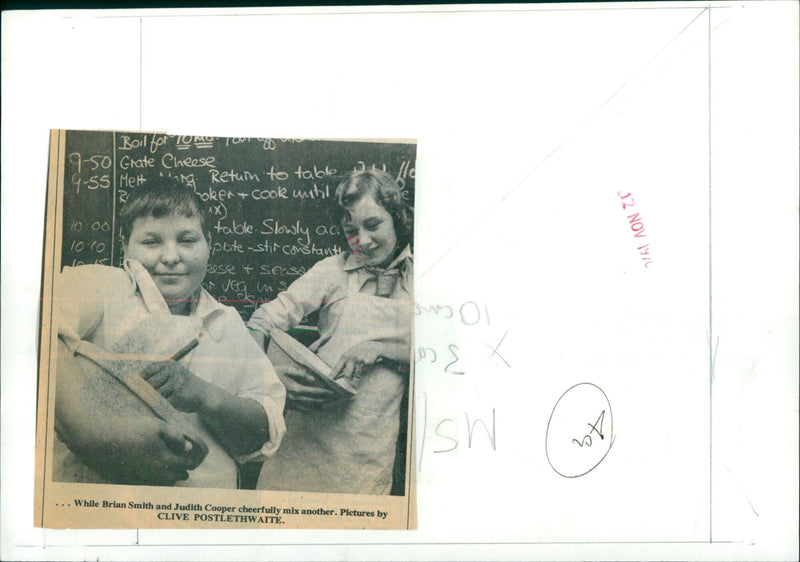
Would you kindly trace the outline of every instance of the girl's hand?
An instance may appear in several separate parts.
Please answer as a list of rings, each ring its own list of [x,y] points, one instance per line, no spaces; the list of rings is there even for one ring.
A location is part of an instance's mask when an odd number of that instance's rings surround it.
[[[333,403],[338,401],[339,397],[332,390],[320,386],[314,376],[301,367],[285,365],[276,365],[275,369],[279,378],[286,388],[287,394],[286,402],[289,408],[306,411],[320,409],[329,406]]]
[[[142,377],[149,383],[177,409],[186,412],[199,412],[206,408],[210,401],[209,384],[196,376],[184,366],[177,362],[172,360],[153,363],[142,372]]]
[[[331,373],[332,378],[337,379],[343,377],[359,377],[364,375],[367,368],[375,364],[381,356],[383,351],[383,347],[380,343],[372,341],[367,341],[355,345],[343,354]]]

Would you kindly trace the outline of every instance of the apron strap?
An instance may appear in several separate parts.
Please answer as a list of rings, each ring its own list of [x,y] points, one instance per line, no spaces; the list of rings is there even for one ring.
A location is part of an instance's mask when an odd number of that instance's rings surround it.
[[[146,404],[156,416],[166,421],[174,420],[175,414],[174,407],[155,389],[140,376],[136,373],[130,373],[124,374],[118,371],[114,360],[130,360],[130,356],[109,353],[95,344],[83,339],[74,351],[75,355],[80,355],[91,361],[108,373],[125,386]]]

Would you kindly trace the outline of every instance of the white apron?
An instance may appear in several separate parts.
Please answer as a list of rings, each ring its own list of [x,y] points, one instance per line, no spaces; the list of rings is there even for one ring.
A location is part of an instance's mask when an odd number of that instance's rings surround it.
[[[408,384],[408,374],[396,372],[378,363],[350,383],[358,392],[353,398],[332,408],[306,412],[290,409],[286,415],[287,432],[280,448],[262,467],[257,488],[269,490],[369,494],[389,494],[392,484],[392,476],[399,426],[399,408]],[[410,342],[410,332],[413,319],[413,302],[409,299],[392,299],[359,293],[358,270],[348,273],[348,297],[328,306],[343,308],[340,322],[330,339],[315,352],[329,365],[334,366],[344,352],[359,343],[374,340]]]
[[[237,488],[237,470],[235,461],[221,446],[201,422],[198,415],[174,410],[172,415],[180,419],[193,429],[195,435],[202,439],[208,447],[208,454],[199,466],[189,472],[189,478],[184,481],[179,481],[174,485],[183,487],[220,488]],[[92,468],[85,464],[56,437],[54,444],[53,480],[65,482],[110,483]],[[63,354],[59,348],[58,368],[82,369],[103,372],[103,376],[113,381],[113,375],[104,371],[90,359],[81,355],[85,347],[74,356],[68,350]],[[133,367],[134,361],[119,362],[118,372],[123,373],[140,371],[148,362],[140,362],[139,368]],[[142,416],[151,416],[155,415],[142,401],[139,405]],[[138,400],[131,395],[126,400]],[[123,383],[119,382],[120,387],[124,388]],[[115,349],[118,353],[123,350]]]
[[[129,260],[126,265],[135,277],[140,294],[153,312],[144,319],[138,318],[112,326],[106,326],[106,341],[112,342],[107,351],[118,354],[127,354],[136,357],[155,359],[168,357],[194,338],[205,337],[202,319],[195,316],[172,315],[158,288],[140,264]],[[189,478],[174,485],[182,487],[219,488],[236,489],[238,476],[236,462],[206,428],[196,413],[181,412],[176,410],[173,415],[184,420],[208,446],[209,453],[198,467],[189,472]],[[54,462],[53,481],[107,483],[98,473],[83,463],[62,443],[56,438],[54,446]],[[120,373],[134,372],[143,368],[149,363],[144,360],[118,361],[118,369]],[[198,348],[180,362],[191,370],[200,353]],[[100,368],[77,356],[70,366],[91,369]],[[151,415],[145,404],[141,403],[143,415]],[[80,346],[74,341],[73,351]]]

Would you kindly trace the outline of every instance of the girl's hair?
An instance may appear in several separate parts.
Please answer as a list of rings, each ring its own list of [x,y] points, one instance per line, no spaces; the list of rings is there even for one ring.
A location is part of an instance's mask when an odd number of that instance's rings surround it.
[[[155,183],[146,184],[133,190],[129,196],[119,215],[121,236],[127,241],[130,237],[134,223],[137,218],[149,216],[156,218],[177,215],[189,218],[198,217],[204,235],[208,238],[209,234],[206,228],[206,217],[202,203],[193,190],[173,178],[161,178]]]
[[[348,213],[348,208],[360,200],[367,194],[371,194],[377,203],[387,210],[392,218],[397,238],[397,251],[401,250],[407,245],[413,245],[413,219],[414,209],[404,200],[402,191],[393,177],[385,171],[374,169],[348,172],[336,188],[333,199],[335,205],[333,211],[336,222],[340,223],[347,219]]]

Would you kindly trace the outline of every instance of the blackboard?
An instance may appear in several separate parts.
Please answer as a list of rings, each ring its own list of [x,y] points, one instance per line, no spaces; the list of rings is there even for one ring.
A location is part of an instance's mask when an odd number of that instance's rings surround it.
[[[210,256],[204,287],[219,301],[235,307],[246,320],[261,303],[268,302],[322,258],[344,251],[347,243],[329,213],[330,198],[343,172],[367,168],[380,168],[395,176],[408,202],[413,205],[414,195],[416,148],[414,143],[191,136],[130,132],[67,131],[65,142],[65,161],[62,254],[61,267],[93,263],[119,266],[123,259],[117,213],[136,187],[170,176],[191,187],[205,203],[211,232]]]

